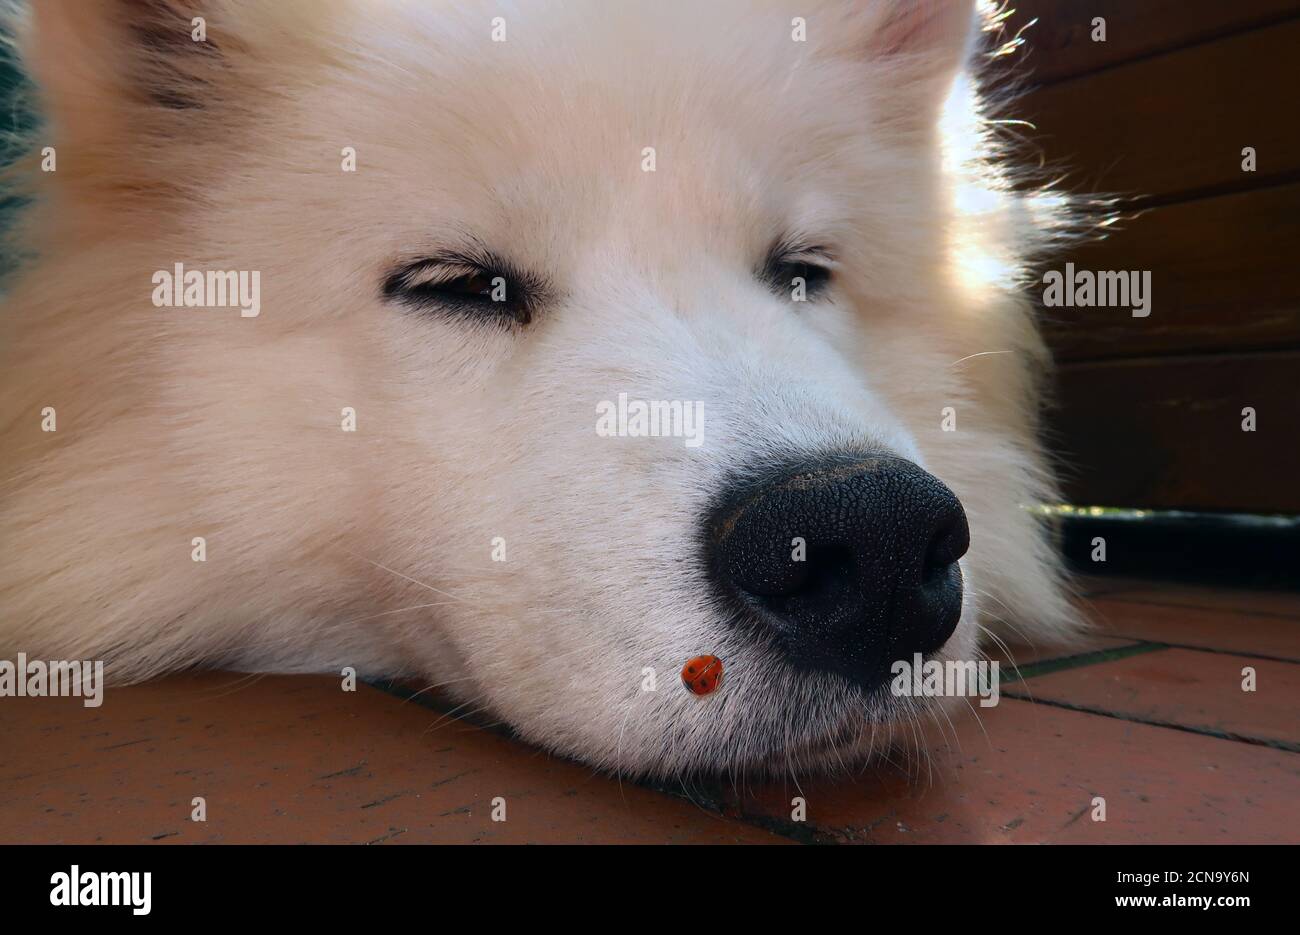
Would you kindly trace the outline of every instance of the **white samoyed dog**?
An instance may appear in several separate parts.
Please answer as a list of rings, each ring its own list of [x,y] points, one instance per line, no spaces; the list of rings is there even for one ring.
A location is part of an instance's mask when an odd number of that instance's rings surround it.
[[[45,121],[9,178],[32,199],[11,239],[24,267],[9,281],[0,335],[0,656],[104,661],[110,682],[129,682],[196,665],[279,672],[357,672],[435,684],[458,707],[487,710],[530,741],[608,769],[648,776],[827,768],[862,760],[896,728],[956,700],[897,698],[888,685],[896,659],[977,660],[983,639],[1011,627],[1042,643],[1069,639],[1077,624],[1035,506],[1056,496],[1036,428],[1045,355],[1023,287],[1028,262],[1061,231],[1061,199],[1007,179],[989,110],[972,76],[997,25],[970,0],[552,0],[43,0],[8,12]],[[688,689],[678,674],[698,655],[717,656],[723,678]]]

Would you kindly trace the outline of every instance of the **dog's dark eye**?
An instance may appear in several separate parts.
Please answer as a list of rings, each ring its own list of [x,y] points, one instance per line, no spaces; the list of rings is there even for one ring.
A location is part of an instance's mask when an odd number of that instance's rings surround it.
[[[776,293],[794,301],[812,300],[824,293],[831,281],[835,263],[829,252],[822,247],[782,242],[774,246],[765,261],[761,276]]]
[[[421,311],[444,312],[476,320],[489,320],[504,324],[529,324],[537,289],[527,278],[512,272],[507,265],[487,256],[444,255],[422,259],[390,273],[383,285],[384,296]]]

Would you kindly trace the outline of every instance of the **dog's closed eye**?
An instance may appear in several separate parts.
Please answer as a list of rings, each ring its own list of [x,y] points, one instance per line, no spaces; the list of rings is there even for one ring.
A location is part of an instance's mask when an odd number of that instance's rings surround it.
[[[797,241],[783,240],[773,244],[758,275],[776,292],[797,301],[815,299],[825,292],[830,283],[836,263],[830,252],[826,248]]]
[[[408,263],[388,275],[382,289],[384,296],[422,312],[444,313],[476,321],[524,325],[531,322],[533,308],[540,295],[540,284],[533,278],[515,271],[506,263],[488,253],[441,253]]]

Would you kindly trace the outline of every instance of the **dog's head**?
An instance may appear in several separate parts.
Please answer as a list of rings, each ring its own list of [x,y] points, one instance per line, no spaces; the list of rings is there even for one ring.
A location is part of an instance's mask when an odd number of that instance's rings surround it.
[[[34,229],[55,265],[38,268],[18,295],[94,335],[50,351],[60,334],[36,331],[31,343],[55,355],[20,378],[33,401],[73,392],[50,382],[75,372],[84,403],[68,400],[61,485],[43,491],[48,510],[78,496],[85,562],[138,587],[99,622],[95,638],[129,670],[152,671],[192,654],[251,667],[362,669],[435,681],[467,708],[485,707],[533,740],[598,764],[646,773],[818,766],[852,759],[886,723],[919,710],[885,686],[894,659],[974,659],[981,612],[1059,632],[1068,618],[1029,506],[1048,491],[1033,438],[1036,335],[1014,284],[1040,228],[989,167],[965,67],[975,42],[975,9],[961,0],[782,3],[204,3],[119,1],[88,22],[80,3],[49,4],[28,42],[59,150],[50,203]],[[192,270],[257,272],[258,312],[149,302],[177,262]],[[678,681],[684,662],[706,652],[724,660],[722,689],[697,697]],[[44,603],[74,600],[79,571],[68,569]],[[191,536],[205,538],[206,562],[190,562]],[[40,576],[41,547],[25,559],[29,581]],[[74,416],[112,409],[109,427]]]

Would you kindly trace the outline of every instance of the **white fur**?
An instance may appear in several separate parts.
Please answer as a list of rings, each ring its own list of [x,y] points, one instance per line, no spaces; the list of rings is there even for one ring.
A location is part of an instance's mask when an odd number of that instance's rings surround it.
[[[887,446],[925,466],[960,496],[972,525],[965,614],[943,655],[970,659],[983,623],[1004,618],[1040,642],[1066,638],[1073,624],[1048,547],[1026,506],[1054,496],[1034,435],[1042,348],[1016,284],[1027,255],[1051,233],[1035,202],[1013,199],[995,167],[976,99],[958,71],[969,48],[970,3],[724,0],[518,3],[222,2],[203,4],[218,57],[184,52],[165,70],[120,25],[118,2],[41,1],[23,48],[44,92],[60,170],[28,179],[40,197],[20,235],[38,257],[12,289],[2,321],[4,491],[0,503],[0,657],[106,658],[110,680],[138,680],[189,665],[400,675],[435,682],[466,708],[485,708],[537,743],[603,766],[647,774],[826,766],[861,755],[890,719],[916,713],[870,709],[832,677],[796,676],[723,623],[704,580],[695,538],[702,511],[725,477],[766,457],[855,445]],[[531,326],[514,332],[412,313],[380,299],[380,283],[396,261],[435,252],[463,231],[555,284]],[[759,284],[753,270],[775,236],[793,229],[833,248],[840,264],[829,300],[795,306]],[[262,313],[152,307],[150,275],[179,261],[193,268],[261,271]],[[596,404],[623,392],[634,398],[704,401],[707,443],[596,435]],[[726,660],[725,689],[702,700],[675,683],[684,659],[705,651]],[[203,106],[165,109],[139,90],[153,82],[188,86]],[[791,12],[808,20],[808,42],[791,41]],[[340,172],[341,147],[357,147],[358,172]],[[58,432],[40,432],[41,407],[57,408]],[[339,430],[343,406],[357,409],[358,432]],[[190,561],[192,537],[207,538],[207,562]],[[494,15],[506,17],[507,42],[490,41]],[[939,430],[944,406],[956,408],[958,431]],[[644,146],[656,147],[657,171],[640,171]],[[491,561],[493,538],[505,537],[508,561]],[[658,691],[642,692],[643,667],[657,671]]]

